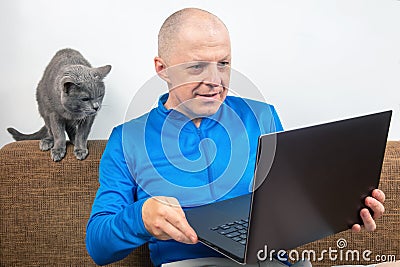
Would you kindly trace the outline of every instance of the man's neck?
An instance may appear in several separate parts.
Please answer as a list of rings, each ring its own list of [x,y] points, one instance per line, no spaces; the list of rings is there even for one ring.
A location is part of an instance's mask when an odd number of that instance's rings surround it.
[[[190,118],[186,113],[181,110],[178,109],[173,107],[168,101],[168,100],[164,103],[164,107],[168,110],[172,109],[176,110],[180,112],[186,116],[188,116]],[[202,118],[194,118],[190,120],[193,122],[197,129],[198,127],[199,129],[202,119]]]
[[[192,119],[192,121],[197,128],[199,128],[201,123],[202,118],[194,118],[196,119]]]

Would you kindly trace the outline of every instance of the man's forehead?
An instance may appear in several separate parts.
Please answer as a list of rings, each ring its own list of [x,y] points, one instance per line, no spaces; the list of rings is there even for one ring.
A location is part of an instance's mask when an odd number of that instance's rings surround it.
[[[207,32],[189,32],[188,34],[180,36],[175,44],[176,45],[173,58],[182,60],[186,62],[191,61],[214,61],[216,62],[231,59],[231,50],[230,39],[228,34],[219,34],[211,35]]]
[[[214,62],[231,61],[231,51],[229,45],[223,45],[225,46],[211,47],[194,47],[182,49],[176,49],[171,58],[174,64],[174,65],[183,63],[198,62],[202,61],[205,62]]]

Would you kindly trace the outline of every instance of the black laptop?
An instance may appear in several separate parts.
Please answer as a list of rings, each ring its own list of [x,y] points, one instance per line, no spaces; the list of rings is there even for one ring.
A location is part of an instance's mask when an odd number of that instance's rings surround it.
[[[260,259],[256,256],[267,247],[269,251],[289,250],[299,246],[348,229],[355,223],[363,224],[358,212],[365,207],[364,200],[374,189],[378,187],[392,111],[377,113],[273,134],[263,135],[259,138],[257,157],[253,182],[254,193],[186,210],[187,219],[196,232],[201,242],[240,263],[255,263]]]

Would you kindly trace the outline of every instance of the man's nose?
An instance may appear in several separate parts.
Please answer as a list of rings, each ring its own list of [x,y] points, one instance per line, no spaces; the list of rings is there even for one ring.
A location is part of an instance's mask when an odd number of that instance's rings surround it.
[[[218,69],[218,68],[217,64],[210,64],[207,69],[207,76],[204,80],[204,84],[205,83],[210,86],[215,87],[217,87],[221,85],[222,83],[222,75]]]

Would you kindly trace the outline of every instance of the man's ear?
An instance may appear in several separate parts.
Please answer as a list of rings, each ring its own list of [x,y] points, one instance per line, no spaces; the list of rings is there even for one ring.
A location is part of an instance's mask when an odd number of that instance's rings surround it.
[[[154,58],[155,69],[159,77],[165,81],[169,84],[170,84],[170,79],[168,75],[167,69],[167,65],[165,63],[163,59],[157,56],[157,57]]]

